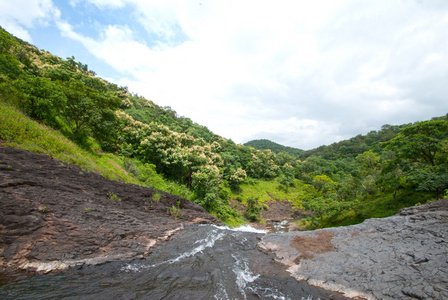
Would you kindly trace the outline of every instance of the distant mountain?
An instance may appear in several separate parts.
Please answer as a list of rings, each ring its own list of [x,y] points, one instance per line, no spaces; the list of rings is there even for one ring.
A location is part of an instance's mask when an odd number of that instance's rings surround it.
[[[281,152],[286,152],[294,156],[298,156],[302,155],[305,151],[300,149],[295,148],[281,145],[272,141],[265,139],[260,139],[258,140],[253,140],[248,142],[243,145],[247,146],[252,147],[259,150],[264,150],[268,149],[277,154]]]

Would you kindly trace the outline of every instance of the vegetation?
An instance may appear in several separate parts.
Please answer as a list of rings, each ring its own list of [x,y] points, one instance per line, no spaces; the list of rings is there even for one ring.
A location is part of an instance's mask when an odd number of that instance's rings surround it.
[[[379,130],[344,141],[306,151],[282,146],[267,140],[253,141],[243,146],[214,134],[204,126],[194,123],[188,118],[180,116],[169,107],[160,107],[153,102],[94,76],[95,72],[71,57],[64,60],[14,37],[0,29],[0,138],[7,145],[53,156],[65,162],[77,164],[87,171],[96,172],[111,179],[138,184],[175,194],[200,204],[208,211],[230,225],[241,224],[244,220],[263,221],[260,214],[266,201],[277,199],[288,199],[294,208],[311,210],[315,215],[303,222],[311,228],[355,223],[371,217],[384,217],[395,213],[401,208],[443,197],[448,187],[448,118],[444,116],[413,124],[385,125]],[[247,208],[243,215],[230,206],[229,198],[237,199]],[[168,212],[177,218],[182,216],[180,206],[173,206]],[[155,204],[162,199],[160,194],[150,200]],[[112,200],[120,201],[116,195],[108,195]]]
[[[248,142],[243,145],[247,146],[252,147],[259,150],[266,150],[268,149],[277,154],[283,152],[285,152],[289,154],[294,156],[298,156],[302,155],[305,151],[300,149],[295,148],[281,145],[279,144],[266,139],[261,139],[257,140],[253,140]]]
[[[176,219],[181,218],[182,218],[182,212],[180,206],[180,199],[177,203],[177,206],[173,205],[169,208],[168,208],[167,212],[173,217]]]

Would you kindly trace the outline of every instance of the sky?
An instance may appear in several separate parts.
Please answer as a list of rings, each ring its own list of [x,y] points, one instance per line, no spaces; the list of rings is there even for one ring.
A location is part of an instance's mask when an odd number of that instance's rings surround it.
[[[179,114],[236,143],[243,143],[255,139],[268,139],[283,145],[308,150],[380,129],[383,124],[395,125],[425,120],[448,113],[448,0],[269,0],[196,0],[0,0],[0,26],[12,34],[62,58],[74,56],[76,60],[88,65],[100,77],[117,84],[162,106],[169,106]]]

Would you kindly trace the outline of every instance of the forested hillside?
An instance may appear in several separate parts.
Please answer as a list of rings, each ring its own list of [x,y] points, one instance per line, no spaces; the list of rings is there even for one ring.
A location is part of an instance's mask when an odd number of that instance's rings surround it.
[[[63,59],[39,49],[0,30],[0,101],[1,109],[0,138],[10,145],[18,146],[25,138],[32,139],[31,119],[57,132],[64,139],[70,140],[93,160],[107,153],[125,173],[120,179],[163,190],[189,199],[199,204],[228,224],[241,224],[244,220],[261,221],[260,211],[267,206],[262,202],[279,199],[288,200],[295,209],[306,209],[315,212],[302,225],[311,227],[330,226],[358,222],[370,217],[381,217],[393,214],[400,208],[443,197],[448,187],[448,122],[445,116],[426,121],[398,126],[384,125],[380,130],[306,152],[272,143],[256,147],[276,148],[261,150],[242,145],[214,134],[204,126],[198,125],[188,118],[179,115],[169,107],[162,107],[117,85],[96,77],[94,72],[73,57]],[[52,154],[57,144],[47,143],[35,151]],[[13,126],[19,109],[26,116],[22,126]],[[236,199],[246,208],[244,213],[229,204],[230,199]],[[80,163],[77,157],[73,162]]]
[[[285,152],[293,156],[299,156],[305,152],[304,150],[299,149],[291,147],[285,146],[279,144],[266,139],[261,139],[259,140],[254,140],[244,143],[245,147],[246,146],[252,147],[259,150],[266,150],[268,149],[277,154],[281,152]]]

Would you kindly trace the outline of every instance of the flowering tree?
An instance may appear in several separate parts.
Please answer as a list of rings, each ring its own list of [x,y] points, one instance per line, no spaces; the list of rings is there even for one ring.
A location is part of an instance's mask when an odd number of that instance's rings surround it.
[[[228,181],[229,184],[232,189],[236,189],[242,182],[244,182],[247,177],[246,171],[241,168],[238,168],[233,174],[229,176]]]
[[[252,158],[248,166],[247,172],[253,177],[258,178],[272,178],[278,175],[280,170],[279,166],[275,162],[275,154],[270,150],[257,150],[253,149]]]
[[[222,164],[221,157],[213,151],[213,145],[208,144],[201,138],[196,138],[184,133],[179,133],[171,130],[166,126],[160,124],[152,123],[149,126],[143,129],[146,137],[140,142],[139,151],[140,155],[146,160],[150,161],[156,165],[159,171],[172,178],[191,185],[192,175],[204,166],[218,166]]]
[[[218,169],[216,166],[207,165],[201,168],[197,171],[192,174],[192,187],[195,192],[196,196],[195,202],[199,204],[204,207],[208,211],[212,211],[216,210],[220,202],[220,193],[219,186],[222,179]]]

